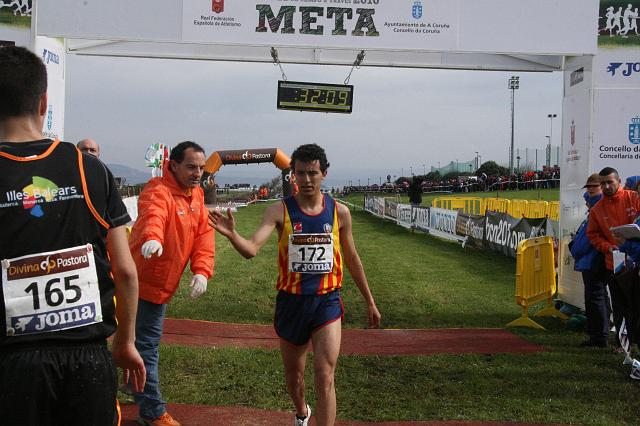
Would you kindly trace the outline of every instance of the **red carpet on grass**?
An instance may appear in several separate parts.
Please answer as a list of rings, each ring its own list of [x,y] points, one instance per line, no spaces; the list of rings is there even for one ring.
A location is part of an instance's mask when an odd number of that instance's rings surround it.
[[[455,354],[470,353],[490,354],[499,353],[527,353],[544,351],[543,347],[528,342],[514,334],[502,329],[435,329],[413,330],[365,330],[343,329],[341,348],[341,354],[378,355],[423,355],[443,353]],[[165,319],[162,343],[202,347],[229,347],[277,349],[280,344],[272,326],[222,323],[176,319]],[[243,407],[221,407],[179,404],[169,404],[168,411],[185,426],[272,426],[289,425],[293,423],[293,412],[274,411]],[[513,426],[526,424],[509,422],[445,421],[400,421],[372,423],[349,421],[338,421],[337,425],[346,426]],[[136,405],[122,405],[123,421],[121,426],[132,426],[136,424],[137,410]],[[317,425],[313,416],[309,425]],[[543,426],[530,424],[525,426]]]
[[[184,426],[279,426],[293,424],[293,414],[289,412],[273,411],[241,407],[217,407],[196,405],[174,404],[169,404],[167,410]],[[431,421],[379,422],[373,423],[349,421],[337,421],[337,426],[518,426],[526,426],[521,423],[505,422],[443,421]],[[122,426],[136,426],[137,408],[133,405],[122,405],[122,411],[123,417]],[[314,426],[316,425],[313,415],[309,423]],[[544,426],[540,424],[526,424],[527,426]]]
[[[539,352],[544,350],[542,346],[530,343],[505,329],[474,329],[418,329],[408,330],[390,329],[386,330],[362,329],[343,329],[342,333],[341,354],[376,355],[423,355],[444,353],[453,354],[476,353],[482,354]],[[167,318],[164,324],[163,343],[202,347],[230,347],[276,349],[280,346],[272,325],[234,324]]]

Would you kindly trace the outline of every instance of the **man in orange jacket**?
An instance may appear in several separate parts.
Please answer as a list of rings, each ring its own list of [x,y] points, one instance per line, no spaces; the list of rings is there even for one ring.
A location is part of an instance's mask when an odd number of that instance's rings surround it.
[[[161,397],[158,374],[158,348],[162,334],[164,314],[168,303],[177,289],[184,269],[189,261],[193,276],[190,283],[191,297],[196,298],[206,291],[207,281],[213,273],[215,246],[213,229],[208,223],[208,211],[204,204],[204,193],[199,184],[204,170],[205,160],[204,149],[195,143],[186,141],[179,144],[171,150],[170,160],[163,168],[163,176],[150,180],[139,197],[138,206],[139,215],[133,228],[130,239],[130,248],[137,267],[140,288],[136,332],[136,346],[144,360],[148,376],[144,392],[133,394],[140,409],[138,423],[156,426],[180,426],[166,411],[166,403]]]
[[[625,303],[624,296],[614,277],[613,252],[619,249],[616,241],[609,228],[613,227],[633,223],[640,212],[640,199],[637,192],[625,190],[621,187],[621,181],[617,170],[607,166],[599,172],[603,197],[590,211],[587,235],[593,246],[599,251],[604,254],[607,271],[604,281],[608,284],[611,295],[612,308],[616,330],[619,331],[625,314],[624,309]]]

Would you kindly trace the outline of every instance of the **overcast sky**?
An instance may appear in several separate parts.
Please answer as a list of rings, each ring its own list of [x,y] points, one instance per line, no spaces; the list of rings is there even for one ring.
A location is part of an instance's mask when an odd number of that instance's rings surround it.
[[[277,147],[289,154],[300,144],[314,142],[325,148],[330,162],[329,185],[344,185],[349,180],[376,183],[387,175],[397,176],[428,171],[430,166],[444,165],[452,161],[471,161],[478,150],[483,161],[492,160],[507,165],[510,140],[510,94],[506,80],[515,73],[488,71],[466,71],[362,67],[353,71],[350,83],[354,85],[353,113],[349,115],[276,110],[277,81],[281,78],[279,68],[271,64],[124,58],[106,58],[69,55],[67,59],[66,84],[65,139],[72,142],[90,136],[101,144],[103,161],[145,170],[144,153],[153,141],[173,145],[184,140],[194,140],[204,147],[208,155],[217,150],[265,148]],[[515,95],[515,148],[545,148],[550,128],[549,112],[559,114],[553,123],[553,145],[559,145],[562,101],[562,72],[549,73],[520,73],[520,88]],[[351,67],[283,64],[288,80],[342,83]],[[241,181],[245,178],[269,178],[278,174],[273,165],[224,166],[218,174],[219,178]]]

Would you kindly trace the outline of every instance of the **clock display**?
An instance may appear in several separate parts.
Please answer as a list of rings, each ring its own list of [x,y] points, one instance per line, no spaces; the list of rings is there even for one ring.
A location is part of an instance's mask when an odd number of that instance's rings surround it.
[[[342,113],[351,113],[353,104],[353,85],[341,85],[318,83],[283,81],[278,81],[278,90],[277,109]]]

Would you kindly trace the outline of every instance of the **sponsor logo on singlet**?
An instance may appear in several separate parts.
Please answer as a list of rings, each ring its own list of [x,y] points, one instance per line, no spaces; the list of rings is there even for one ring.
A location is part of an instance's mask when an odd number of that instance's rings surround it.
[[[11,190],[4,193],[4,200],[0,200],[0,208],[16,207],[21,205],[25,210],[29,210],[31,215],[35,217],[41,217],[45,215],[42,204],[67,200],[75,198],[85,198],[75,186],[60,187],[50,180],[33,175],[31,184],[19,190]]]

